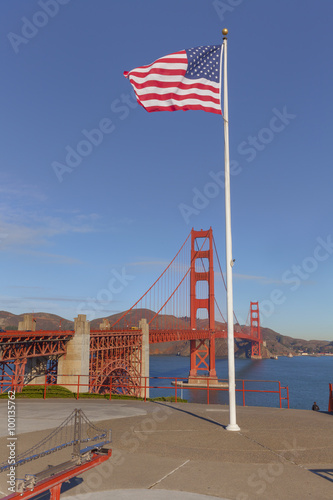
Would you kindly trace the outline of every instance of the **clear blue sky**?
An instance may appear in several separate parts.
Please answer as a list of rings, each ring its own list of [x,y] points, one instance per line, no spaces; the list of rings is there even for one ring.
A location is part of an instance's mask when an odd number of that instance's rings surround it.
[[[235,311],[241,322],[246,320],[250,302],[260,300],[263,325],[289,336],[333,340],[332,118],[333,114],[332,86],[333,4],[328,0],[233,1],[181,0],[157,1],[63,0],[14,0],[0,2],[1,56],[0,242],[1,262],[0,308],[15,313],[46,311],[71,319],[85,311],[91,320],[129,308],[156,278],[177,251],[193,226],[197,229],[212,227],[224,267],[224,193],[211,176],[223,170],[223,123],[221,117],[201,111],[147,113],[134,102],[129,84],[122,72],[149,63],[166,54],[186,48],[221,43],[221,28],[229,28],[228,49],[230,137],[230,152],[234,174],[231,179]],[[81,149],[81,157],[72,155],[88,132],[98,128],[104,131],[91,137],[90,149]],[[109,302],[101,302],[104,292],[119,274],[125,276]],[[57,176],[54,170],[55,161],[69,170]],[[185,206],[195,211],[186,218],[180,208]],[[198,199],[198,191],[206,198]]]

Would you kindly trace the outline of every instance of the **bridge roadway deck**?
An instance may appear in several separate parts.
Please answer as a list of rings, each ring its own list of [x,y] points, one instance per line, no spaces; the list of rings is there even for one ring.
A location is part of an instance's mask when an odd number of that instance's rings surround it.
[[[47,429],[57,426],[76,407],[81,407],[91,420],[100,422],[101,427],[111,427],[113,432],[113,455],[109,461],[65,485],[61,498],[80,500],[158,499],[201,500],[215,497],[236,500],[290,500],[307,499],[324,500],[333,498],[333,415],[322,412],[255,407],[237,407],[237,420],[241,428],[241,432],[231,432],[224,430],[229,420],[228,407],[217,405],[123,401],[17,400],[17,415],[18,447],[20,452],[38,442],[48,433]],[[17,469],[17,477],[44,469],[49,463],[58,463],[63,458],[56,453],[38,461],[31,462]],[[7,401],[0,400],[0,420],[1,448],[0,462],[6,460],[6,429]],[[1,497],[6,491],[6,477],[1,473],[0,480]]]
[[[37,344],[43,345],[45,351],[45,345],[59,344],[61,341],[67,343],[74,335],[74,330],[38,330],[36,331],[8,331],[0,333],[0,345],[3,347],[14,347],[22,346],[24,357],[28,354],[32,354],[29,357],[48,354],[49,351],[41,352],[41,348],[37,351],[33,350],[33,346]],[[213,332],[216,339],[227,338],[227,330],[216,330],[212,332],[206,329],[175,329],[171,328],[165,329],[158,329],[150,328],[150,343],[156,343],[172,341],[192,340],[201,339],[210,339]],[[90,333],[91,337],[98,336],[107,336],[119,334],[125,334],[132,335],[139,332],[139,329],[124,329],[102,330],[91,329]],[[258,337],[235,330],[235,338],[258,342]],[[16,356],[11,356],[7,353],[3,360],[15,359]],[[29,345],[31,351],[26,351]],[[50,350],[50,354],[54,353]],[[19,356],[22,357],[22,352]]]

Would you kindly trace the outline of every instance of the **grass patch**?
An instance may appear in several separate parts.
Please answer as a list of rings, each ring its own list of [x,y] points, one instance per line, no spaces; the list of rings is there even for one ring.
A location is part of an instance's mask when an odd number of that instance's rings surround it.
[[[25,399],[43,399],[45,390],[44,386],[38,386],[28,385],[23,388],[22,392],[16,392],[15,397],[16,399],[20,398]],[[62,398],[77,399],[77,393],[74,393],[64,387],[58,386],[49,386],[46,390],[46,398]],[[79,399],[109,399],[110,395],[108,394],[84,393],[79,393]],[[145,398],[128,395],[116,394],[111,395],[111,400],[134,400],[143,401]],[[169,396],[167,397],[146,398],[147,401],[175,402],[175,396]],[[7,393],[0,394],[0,399],[7,399],[8,397]],[[177,402],[186,402],[188,401],[177,397]]]
[[[28,385],[23,388],[22,392],[15,392],[15,398],[44,398],[44,386],[38,386]],[[47,388],[46,393],[46,398],[73,398],[74,394],[66,388],[58,386],[52,387],[52,386]],[[8,398],[7,393],[0,394],[0,398]]]
[[[150,398],[149,401],[153,401],[172,402],[176,402],[176,400],[174,396],[169,396],[167,397],[162,397]],[[177,402],[187,403],[188,401],[184,399],[178,398],[177,396]]]

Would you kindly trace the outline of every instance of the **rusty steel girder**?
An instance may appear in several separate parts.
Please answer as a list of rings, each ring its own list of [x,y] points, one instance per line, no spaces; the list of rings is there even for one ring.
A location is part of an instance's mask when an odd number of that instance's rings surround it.
[[[100,331],[92,330],[90,338],[90,391],[97,393],[109,392],[127,394],[137,396],[140,394],[142,361],[142,331]]]
[[[12,361],[25,358],[60,355],[66,353],[66,344],[74,335],[74,331],[56,331],[44,330],[42,331],[33,332],[23,331],[8,331],[0,334],[0,341],[1,361]]]

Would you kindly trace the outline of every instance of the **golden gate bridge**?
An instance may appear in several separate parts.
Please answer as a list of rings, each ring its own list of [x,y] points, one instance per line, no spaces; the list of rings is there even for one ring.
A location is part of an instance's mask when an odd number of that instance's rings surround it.
[[[3,392],[14,386],[20,392],[26,383],[36,383],[46,373],[54,383],[70,387],[67,376],[82,376],[83,386],[81,391],[102,392],[107,387],[129,394],[140,395],[143,377],[148,375],[144,360],[145,340],[150,344],[179,341],[190,341],[190,361],[189,382],[195,383],[200,373],[205,372],[211,381],[217,380],[215,365],[215,351],[216,339],[227,339],[227,326],[215,293],[215,275],[220,276],[222,283],[226,286],[211,227],[207,230],[192,230],[171,262],[153,284],[130,309],[113,317],[113,322],[105,318],[98,329],[91,329],[83,314],[75,319],[75,330],[4,331],[0,333],[0,391]],[[235,326],[234,338],[248,341],[251,346],[251,357],[260,359],[262,344],[258,302],[251,302],[249,312],[250,324],[248,328],[241,327],[234,313]],[[214,271],[214,253],[216,257],[218,272]],[[222,320],[216,322],[216,314]]]

